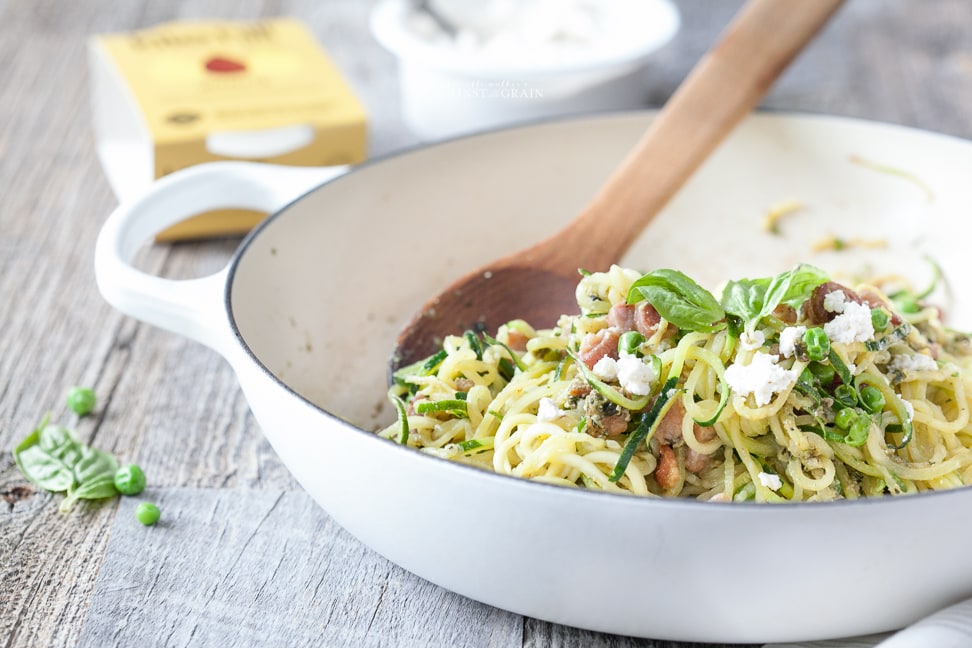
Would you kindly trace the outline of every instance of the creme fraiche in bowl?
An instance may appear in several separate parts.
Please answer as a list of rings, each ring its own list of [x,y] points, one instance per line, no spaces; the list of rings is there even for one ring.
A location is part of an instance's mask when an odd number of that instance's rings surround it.
[[[433,6],[437,16],[450,18],[451,30],[411,0],[380,0],[371,12],[371,29],[377,41],[398,59],[402,117],[409,128],[422,139],[436,139],[549,116],[643,106],[647,87],[647,59],[674,36],[679,26],[679,14],[669,0],[549,0],[468,2],[464,0],[438,0]]]

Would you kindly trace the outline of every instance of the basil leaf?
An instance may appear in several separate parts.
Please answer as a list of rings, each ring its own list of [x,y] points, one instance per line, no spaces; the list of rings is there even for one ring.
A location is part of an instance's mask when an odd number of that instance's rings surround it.
[[[659,269],[644,275],[633,284],[628,294],[627,303],[631,304],[644,300],[648,301],[664,319],[681,329],[690,331],[709,332],[722,328],[716,325],[725,318],[725,313],[717,300],[707,291],[686,275],[678,271],[669,269]]]
[[[812,292],[816,287],[829,280],[829,276],[823,271],[813,266],[806,264],[800,264],[793,269],[776,276],[772,279],[767,287],[764,302],[760,312],[761,317],[771,314],[779,305],[786,304],[796,308],[803,304],[810,296]]]
[[[118,495],[118,491],[115,485],[113,475],[104,474],[69,489],[66,497],[59,508],[63,512],[67,512],[77,500],[83,499],[92,500],[109,498]]]
[[[74,484],[74,473],[60,461],[52,457],[35,444],[31,444],[25,447],[23,442],[15,452],[15,460],[23,475],[32,483],[45,490],[55,492],[64,492]],[[32,437],[28,437],[25,442],[29,441]]]
[[[37,486],[51,492],[66,492],[66,496],[60,509],[67,512],[78,499],[101,499],[115,496],[119,493],[113,480],[118,467],[118,460],[109,453],[87,446],[79,441],[73,432],[59,425],[47,424],[46,416],[41,424],[16,446],[14,453],[15,461],[25,477]]]
[[[74,467],[74,473],[77,484],[82,485],[94,481],[106,475],[113,477],[119,466],[117,461],[113,455],[97,449],[84,446],[81,451],[81,458]]]
[[[61,504],[61,511],[68,511],[78,499],[103,499],[107,497],[113,497],[118,494],[118,489],[115,485],[115,473],[118,469],[118,460],[112,455],[102,450],[82,446],[81,458],[74,467],[74,476],[77,481],[74,487],[68,489],[67,496]]]
[[[737,280],[728,282],[723,292],[721,305],[727,314],[733,315],[746,322],[757,318],[762,310],[766,294],[766,290],[770,283],[770,278],[762,278],[753,280],[747,279]]]
[[[60,425],[50,424],[44,426],[40,431],[38,444],[40,448],[52,457],[59,460],[69,468],[73,468],[76,463],[81,459],[81,451],[84,446],[70,430]]]
[[[66,447],[72,445],[76,445],[79,443],[75,435],[68,429],[62,426],[54,424],[48,424],[46,422],[38,428],[38,444],[44,451],[53,454]]]
[[[74,493],[76,499],[102,499],[112,497],[119,494],[114,482],[114,475],[103,475],[93,480],[86,482],[78,486]]]
[[[68,490],[74,483],[73,471],[45,448],[58,448],[57,444],[51,445],[50,442],[55,435],[64,436],[61,431],[65,432],[68,439],[72,437],[66,429],[50,430],[59,426],[48,425],[46,416],[41,424],[14,448],[14,458],[22,474],[35,485],[48,491],[61,492]]]
[[[829,279],[828,275],[816,267],[806,264],[801,264],[772,278],[746,279],[728,282],[723,292],[721,304],[726,313],[739,318],[745,322],[745,328],[750,331],[756,327],[762,318],[772,314],[777,307],[784,304],[797,308],[807,300],[815,288]]]

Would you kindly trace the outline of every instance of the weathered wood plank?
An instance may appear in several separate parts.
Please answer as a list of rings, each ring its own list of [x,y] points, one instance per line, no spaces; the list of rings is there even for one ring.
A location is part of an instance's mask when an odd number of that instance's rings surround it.
[[[412,576],[361,545],[339,527],[303,492],[175,488],[147,493],[158,500],[163,518],[155,528],[144,527],[134,518],[134,508],[142,498],[123,498],[111,530],[105,560],[97,581],[79,645],[97,647],[108,645],[251,646],[509,646],[521,644],[521,617],[460,597]]]
[[[44,646],[75,645],[80,634],[95,576],[107,546],[109,526],[114,518],[115,502],[83,503],[66,514],[58,512],[62,496],[35,492],[19,477],[9,453],[0,457],[0,638],[5,646]]]

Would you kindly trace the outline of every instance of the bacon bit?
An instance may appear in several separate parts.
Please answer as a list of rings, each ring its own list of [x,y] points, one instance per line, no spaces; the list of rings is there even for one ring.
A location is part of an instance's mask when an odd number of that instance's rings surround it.
[[[646,338],[654,336],[662,319],[657,310],[647,301],[641,301],[634,305],[619,303],[612,306],[606,318],[609,328],[616,329],[619,335],[624,332],[636,330]]]
[[[861,297],[854,291],[836,282],[831,281],[827,281],[814,289],[804,306],[807,319],[812,323],[817,324],[822,324],[831,321],[836,317],[837,313],[829,311],[824,308],[824,300],[827,295],[836,291],[840,291],[844,293],[847,302],[864,303]]]
[[[635,327],[644,337],[648,338],[654,335],[662,318],[656,309],[646,301],[637,303],[635,315]]]
[[[600,431],[602,436],[615,436],[623,434],[627,429],[629,421],[629,417],[619,413],[618,415],[601,417],[594,427]]]
[[[454,384],[456,391],[463,392],[467,392],[475,386],[475,383],[471,380],[465,377],[461,377],[454,380]]]
[[[791,325],[795,324],[797,321],[797,313],[795,309],[788,304],[780,304],[772,311],[772,315],[786,324]]]
[[[659,448],[659,456],[657,465],[654,472],[655,478],[660,487],[666,490],[671,490],[678,484],[680,477],[680,473],[677,459],[674,451],[669,445],[661,445]]]
[[[609,327],[620,329],[622,331],[629,331],[634,330],[635,324],[635,316],[636,306],[621,302],[613,305],[609,311],[606,319]]]
[[[683,442],[682,426],[686,413],[683,402],[679,399],[674,402],[665,416],[659,423],[655,436],[662,444],[661,448],[678,445]],[[697,474],[708,468],[710,464],[710,456],[699,453],[688,447],[685,458],[685,467],[687,471]],[[707,442],[713,439],[716,434],[712,428],[699,426],[693,422],[694,437],[701,442]]]
[[[701,443],[705,443],[713,440],[716,436],[716,430],[712,427],[705,427],[695,424],[693,429],[694,429],[695,438]]]
[[[526,347],[529,337],[521,331],[514,329],[508,329],[507,334],[507,344],[512,351],[522,352],[526,350]]]
[[[597,437],[608,437],[620,435],[627,431],[631,416],[629,411],[608,400],[597,391],[592,390],[584,400],[583,407],[586,418],[588,422],[587,431],[590,435]]]
[[[670,445],[676,445],[683,441],[682,427],[686,412],[682,399],[678,399],[673,402],[665,416],[659,423],[655,435],[659,440]],[[712,427],[703,427],[693,422],[693,431],[696,439],[703,443],[712,440],[717,435]]]
[[[593,387],[582,378],[578,377],[572,381],[568,388],[568,398],[582,398],[591,393]]]
[[[602,358],[608,356],[617,359],[618,355],[618,342],[621,332],[615,328],[607,328],[596,332],[587,334],[581,341],[578,357],[591,369]]]
[[[674,401],[665,415],[659,423],[654,436],[662,442],[672,445],[682,440],[682,422],[686,413],[681,398],[674,400]]]
[[[711,455],[702,454],[688,447],[685,457],[685,467],[687,471],[696,474],[703,472],[711,465]]]

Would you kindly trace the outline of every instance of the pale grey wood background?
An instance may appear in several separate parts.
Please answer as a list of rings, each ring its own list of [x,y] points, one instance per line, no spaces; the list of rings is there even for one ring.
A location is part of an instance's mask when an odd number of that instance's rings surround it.
[[[139,324],[109,309],[96,293],[91,253],[100,223],[116,203],[94,158],[83,43],[89,34],[138,28],[177,18],[291,15],[305,19],[353,84],[372,116],[371,153],[377,156],[416,143],[398,118],[393,60],[372,42],[365,27],[369,3],[353,0],[0,0],[0,589],[0,646],[206,645],[454,646],[684,646],[691,645],[602,635],[527,619],[464,599],[426,583],[382,559],[337,527],[298,487],[264,441],[225,362],[192,342]],[[770,94],[765,107],[866,117],[972,138],[972,4],[965,0],[852,0]],[[16,470],[9,451],[48,410],[59,421],[75,426],[85,440],[144,466],[164,517],[159,527],[146,529],[133,520],[131,500],[79,506],[67,516],[57,513],[58,498],[34,491]],[[677,39],[656,57],[645,106],[659,106],[733,13],[739,1],[678,0],[685,24]],[[170,277],[199,276],[224,266],[238,240],[151,246],[138,257],[141,268]],[[77,422],[64,408],[63,394],[73,383],[94,386],[101,400],[96,415]]]

